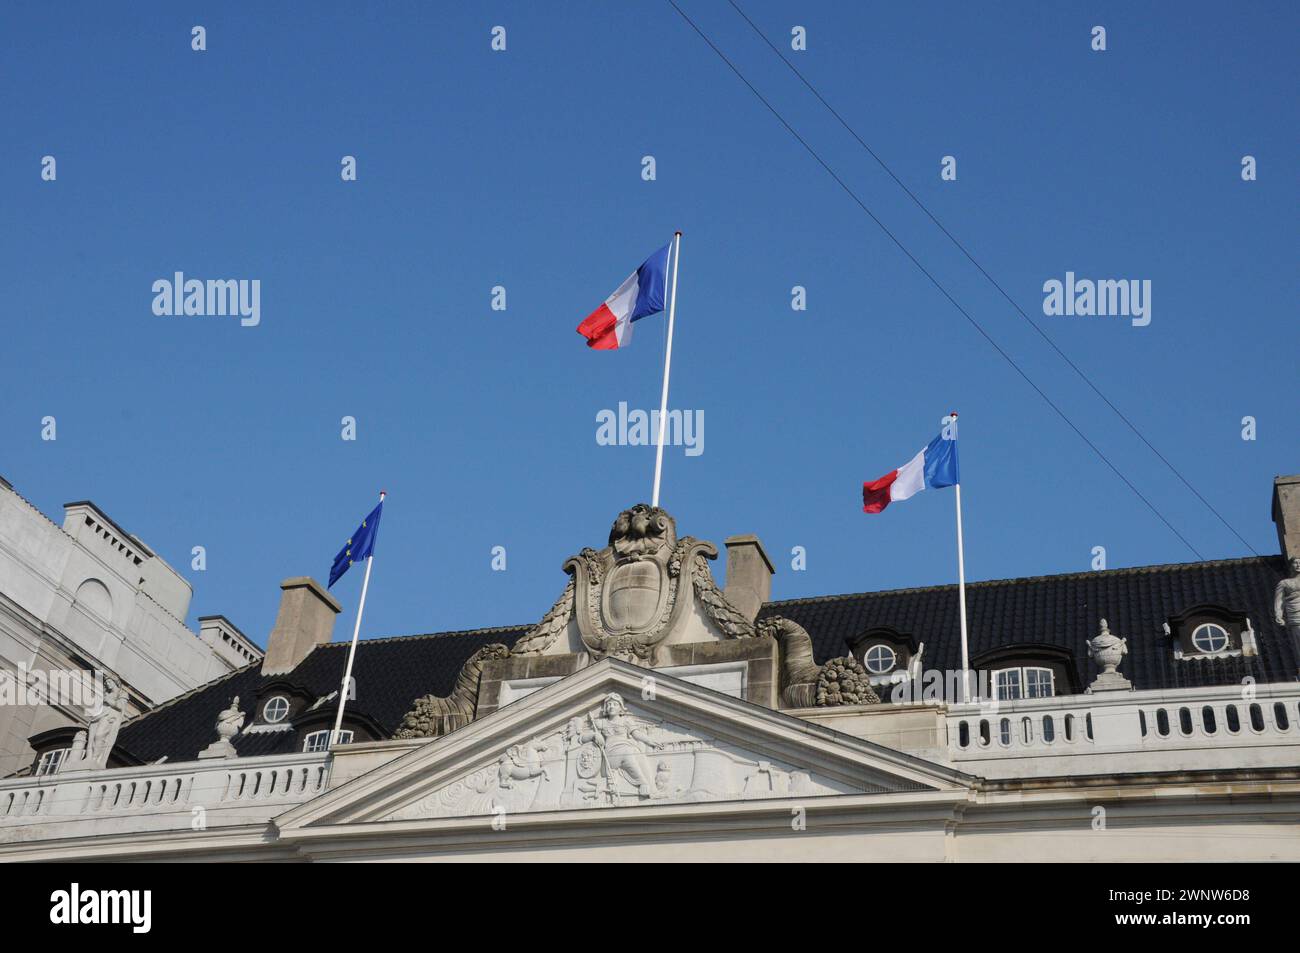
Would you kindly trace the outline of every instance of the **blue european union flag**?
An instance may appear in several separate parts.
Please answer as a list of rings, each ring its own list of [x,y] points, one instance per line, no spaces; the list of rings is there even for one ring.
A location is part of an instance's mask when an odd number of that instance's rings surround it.
[[[382,500],[367,516],[335,558],[330,572],[329,588],[340,578],[354,562],[361,561],[374,554],[375,542],[382,512]]]

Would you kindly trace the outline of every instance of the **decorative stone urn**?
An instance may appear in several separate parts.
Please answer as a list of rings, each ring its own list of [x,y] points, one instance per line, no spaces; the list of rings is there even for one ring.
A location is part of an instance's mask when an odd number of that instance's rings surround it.
[[[1087,643],[1092,660],[1102,671],[1087,689],[1089,693],[1100,691],[1132,690],[1133,686],[1126,678],[1118,673],[1117,669],[1128,650],[1126,639],[1115,636],[1109,630],[1107,620],[1103,618],[1100,622],[1100,633]]]
[[[239,708],[239,697],[235,695],[229,708],[219,712],[216,730],[220,738],[198,754],[199,759],[225,758],[234,758],[239,755],[231,740],[243,727],[247,716]]]

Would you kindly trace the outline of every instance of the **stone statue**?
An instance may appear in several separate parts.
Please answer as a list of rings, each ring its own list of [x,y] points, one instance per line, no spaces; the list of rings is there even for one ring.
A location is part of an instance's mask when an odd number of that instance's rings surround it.
[[[1100,622],[1100,630],[1098,635],[1086,643],[1093,662],[1102,670],[1087,690],[1088,692],[1122,690],[1131,690],[1133,686],[1126,678],[1118,673],[1117,668],[1128,651],[1126,639],[1115,636],[1109,630],[1107,620],[1103,618]]]
[[[1274,597],[1274,621],[1279,625],[1284,625],[1290,637],[1296,658],[1300,662],[1300,555],[1289,558],[1288,564],[1293,575],[1280,581],[1276,587]]]
[[[81,767],[99,769],[105,768],[121,727],[125,719],[127,696],[125,688],[116,679],[106,678],[103,699],[96,710],[90,712],[85,755]]]
[[[639,503],[619,514],[610,531],[607,548],[597,551],[586,547],[563,566],[572,577],[563,594],[539,624],[516,643],[512,656],[542,654],[563,634],[573,619],[585,646],[594,661],[610,656],[638,664],[654,666],[657,647],[690,616],[696,603],[727,638],[755,637],[756,633],[750,620],[728,601],[712,577],[707,560],[718,557],[713,544],[688,537],[677,538],[674,518],[661,508]]]
[[[469,724],[475,714],[480,677],[485,662],[490,659],[505,659],[511,654],[508,647],[497,642],[478,649],[465,663],[458,674],[452,693],[445,697],[430,694],[415,699],[393,738],[416,738],[437,737]]]
[[[815,661],[810,637],[805,629],[789,619],[773,615],[757,622],[758,634],[772,637],[779,643],[782,655],[780,705],[787,708],[823,706],[878,704],[880,700],[870,683],[869,674],[853,656],[834,659],[819,667]]]
[[[198,754],[199,759],[222,758],[236,758],[238,754],[231,740],[239,733],[246,721],[246,715],[239,707],[240,697],[235,695],[229,707],[219,713],[216,728],[219,738]]]

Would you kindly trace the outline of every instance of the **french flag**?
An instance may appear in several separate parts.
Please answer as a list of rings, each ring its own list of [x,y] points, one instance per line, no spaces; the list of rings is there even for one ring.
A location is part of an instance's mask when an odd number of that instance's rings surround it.
[[[587,339],[588,347],[605,350],[627,346],[631,341],[633,323],[641,318],[665,310],[670,243],[655,252],[606,299],[604,303],[580,323],[576,330]]]
[[[906,464],[874,481],[863,483],[863,510],[867,513],[880,513],[892,502],[905,500],[927,488],[943,488],[953,486],[960,482],[957,443],[956,414],[945,420],[944,430]]]

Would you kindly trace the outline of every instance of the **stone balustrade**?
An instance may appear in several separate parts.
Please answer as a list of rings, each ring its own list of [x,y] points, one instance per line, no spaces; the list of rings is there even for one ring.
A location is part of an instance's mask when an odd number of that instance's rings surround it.
[[[97,832],[109,830],[166,830],[263,822],[325,791],[329,781],[329,755],[321,753],[282,755],[80,771],[0,781],[0,843],[70,836],[92,825]]]
[[[1060,777],[1089,778],[1103,784],[1107,777],[1202,770],[1222,771],[1283,769],[1300,767],[1300,682],[1263,685],[1105,693],[949,706],[872,706],[849,709],[808,709],[830,727],[953,766],[991,781]],[[333,776],[337,754],[319,752],[70,772],[0,781],[0,847],[81,836],[220,829],[249,831],[341,782]],[[386,742],[344,747],[342,754],[361,756],[368,768],[396,757],[420,742]],[[871,724],[884,718],[894,730],[878,737]]]
[[[1262,685],[1103,693],[949,706],[946,714],[949,758],[954,765],[973,774],[993,778],[1100,775],[1189,770],[1294,767],[1300,764],[1300,682]]]

